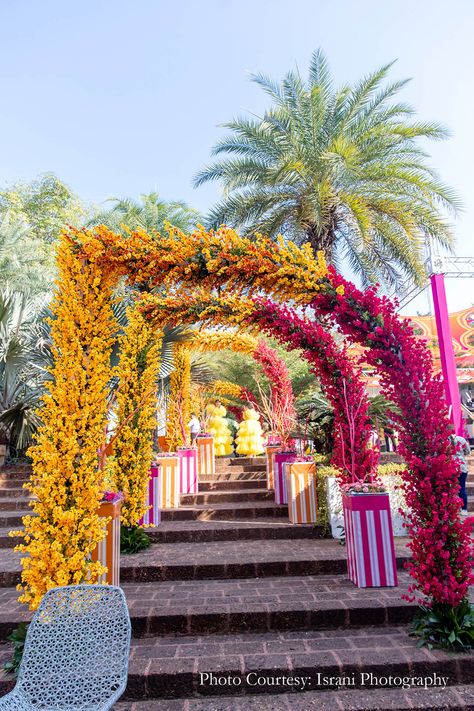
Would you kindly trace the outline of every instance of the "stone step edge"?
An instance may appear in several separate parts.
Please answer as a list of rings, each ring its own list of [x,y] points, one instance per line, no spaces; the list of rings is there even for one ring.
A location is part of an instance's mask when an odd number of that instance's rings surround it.
[[[316,691],[301,691],[276,695],[259,692],[253,699],[239,695],[233,696],[219,696],[215,711],[337,711],[347,709],[354,711],[431,711],[465,711],[474,707],[474,691],[472,686],[459,684],[443,690],[423,689],[388,689]],[[153,711],[214,711],[209,705],[209,698],[187,698],[178,699],[154,699]],[[152,711],[149,700],[142,701],[120,701],[114,705],[114,711]]]
[[[212,524],[228,522],[216,520],[207,522],[201,521],[164,522],[155,528],[144,529],[153,543],[172,545],[176,543],[203,543],[240,541],[289,540],[297,540],[331,538],[330,530],[320,525],[302,524],[297,526],[289,523],[279,524],[277,518],[271,519],[272,523],[267,523],[267,519],[257,519],[252,520],[252,526],[241,526],[247,522],[236,519],[231,522],[232,526],[220,527]],[[21,543],[22,537],[8,537],[9,528],[0,528],[0,550],[14,547]],[[167,523],[193,524],[194,527],[166,529]],[[266,522],[260,525],[260,521]]]
[[[151,660],[145,673],[143,673],[143,659],[131,660],[129,667],[129,681],[124,695],[125,699],[190,696],[214,696],[222,693],[226,686],[209,684],[209,677],[201,678],[201,673],[210,674],[214,665],[214,678],[232,678],[241,680],[240,686],[236,681],[232,684],[242,694],[259,692],[252,684],[247,684],[248,674],[252,673],[264,680],[261,691],[267,689],[274,693],[289,691],[286,684],[272,684],[270,680],[285,677],[305,677],[312,691],[327,690],[328,686],[322,678],[331,680],[336,689],[339,678],[355,679],[353,688],[362,688],[360,673],[371,674],[376,678],[421,676],[425,677],[436,673],[437,677],[446,679],[448,685],[469,684],[471,677],[471,668],[469,656],[452,658],[443,655],[439,658],[427,655],[424,649],[415,654],[410,647],[406,657],[401,650],[394,649],[389,650],[390,657],[385,660],[382,649],[371,649],[366,651],[355,649],[348,650],[354,659],[358,657],[366,661],[342,661],[338,653],[332,654],[327,650],[326,657],[321,653],[292,653],[277,655],[262,655],[248,655],[247,659],[241,655],[229,656],[226,664],[225,658],[204,658],[200,667],[195,668],[195,659],[183,658],[176,660]]]
[[[347,563],[345,558],[307,559],[302,555],[301,559],[293,560],[278,560],[242,562],[243,563],[227,562],[217,563],[162,565],[153,564],[149,565],[142,563],[134,565],[123,565],[124,556],[121,560],[120,578],[122,582],[141,584],[147,582],[160,582],[186,580],[190,581],[209,580],[249,579],[264,577],[273,577],[307,575],[337,575],[347,573]],[[20,569],[11,571],[0,572],[0,589],[14,587],[20,583]],[[397,555],[396,560],[397,570],[403,571],[408,557]]]
[[[216,598],[205,605],[161,607],[152,599],[137,609],[133,606],[133,599],[129,601],[133,636],[136,640],[167,636],[184,639],[190,635],[207,637],[212,643],[212,635],[230,635],[251,633],[270,634],[283,631],[289,632],[323,630],[330,631],[362,628],[377,629],[410,623],[418,607],[401,599],[402,588],[399,595],[394,599],[386,599],[377,604],[373,598],[338,600],[300,600],[265,602],[265,600],[250,605],[246,602],[228,604],[229,609],[225,609],[225,603]],[[0,639],[5,639],[10,632],[22,622],[27,622],[32,618],[28,609],[10,600],[7,604],[14,605],[13,610],[0,614]],[[150,587],[153,583],[141,583],[140,587]]]

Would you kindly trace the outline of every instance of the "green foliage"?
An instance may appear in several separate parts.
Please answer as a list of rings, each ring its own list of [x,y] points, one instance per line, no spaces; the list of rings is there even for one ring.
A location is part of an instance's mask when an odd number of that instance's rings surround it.
[[[62,229],[67,225],[79,226],[85,215],[85,210],[78,198],[67,186],[52,173],[46,173],[29,183],[15,183],[6,190],[0,192],[0,213],[10,210],[13,215],[21,219],[28,227],[32,237],[52,245],[56,241]]]
[[[0,282],[3,286],[13,290],[31,294],[38,294],[51,290],[53,275],[51,265],[51,258],[48,252],[48,246],[41,241],[32,236],[28,225],[19,217],[15,215],[9,210],[4,213],[0,212]]]
[[[111,209],[98,212],[88,222],[89,226],[103,224],[117,232],[123,232],[125,227],[133,230],[140,228],[149,231],[163,232],[165,221],[186,232],[192,231],[200,219],[199,212],[180,201],[167,202],[160,199],[157,193],[146,194],[140,195],[140,202],[127,198],[110,198],[113,205]]]
[[[7,640],[13,643],[13,654],[11,660],[5,662],[3,668],[5,672],[17,675],[20,667],[23,655],[28,625],[22,622],[17,628],[15,628],[7,638]]]
[[[328,455],[332,452],[333,446],[333,434],[334,412],[332,407],[328,401],[321,392],[314,391],[307,396],[299,400],[296,404],[299,426],[302,433],[306,433],[306,438],[312,440],[318,452]]]
[[[379,394],[369,398],[370,402],[368,412],[369,416],[374,427],[378,427],[378,428],[387,426],[390,423],[392,414],[400,415],[400,410],[395,404],[388,400],[383,395]]]
[[[413,120],[414,109],[397,98],[407,81],[386,82],[391,64],[382,67],[352,86],[334,87],[325,55],[319,50],[313,54],[306,83],[297,70],[289,72],[279,84],[260,74],[252,79],[269,95],[272,105],[261,118],[238,117],[225,125],[230,133],[217,143],[212,152],[218,158],[195,177],[196,187],[208,181],[220,181],[225,195],[212,211],[208,221],[213,226],[225,223],[250,233],[257,231],[276,237],[279,233],[297,242],[310,241],[314,250],[323,250],[327,259],[337,265],[345,258],[364,283],[377,281],[391,287],[408,275],[420,282],[424,277],[422,258],[423,235],[427,234],[446,247],[452,246],[452,233],[443,213],[457,211],[458,201],[453,191],[441,182],[429,165],[421,140],[443,140],[448,134],[439,124]]]
[[[425,646],[429,649],[438,647],[454,651],[465,651],[474,648],[474,608],[466,598],[456,607],[446,604],[436,603],[430,608],[421,606],[413,622],[412,635],[420,638],[417,647]]]
[[[30,443],[40,421],[36,411],[47,375],[46,369],[49,357],[49,347],[40,318],[42,301],[24,294],[0,290],[0,441],[8,444],[18,450],[24,450]]]
[[[151,543],[150,537],[147,534],[144,529],[138,526],[130,527],[121,526],[120,548],[120,552],[125,555],[129,554],[133,554],[150,547]]]

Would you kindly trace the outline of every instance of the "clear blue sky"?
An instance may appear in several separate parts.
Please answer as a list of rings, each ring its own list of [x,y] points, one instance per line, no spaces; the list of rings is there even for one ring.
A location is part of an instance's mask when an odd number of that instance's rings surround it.
[[[416,106],[421,118],[439,120],[451,129],[453,136],[448,142],[431,146],[432,162],[446,182],[458,189],[466,208],[456,225],[459,255],[474,255],[474,144],[472,79],[474,67],[474,3],[470,0],[198,0],[17,0],[0,0],[0,84],[3,98],[0,114],[0,186],[19,179],[30,180],[43,171],[53,171],[86,201],[98,203],[110,196],[132,196],[156,189],[165,199],[183,199],[205,213],[220,193],[217,184],[193,190],[191,176],[209,159],[209,150],[223,131],[217,126],[236,115],[251,112],[260,115],[267,104],[265,95],[247,79],[250,72],[263,72],[277,78],[296,65],[305,73],[312,50],[320,46],[326,52],[338,83],[354,80],[388,61],[398,58],[392,77],[414,77],[404,97]],[[474,280],[449,285],[450,306],[455,310],[472,303]],[[427,309],[426,299],[416,307]]]

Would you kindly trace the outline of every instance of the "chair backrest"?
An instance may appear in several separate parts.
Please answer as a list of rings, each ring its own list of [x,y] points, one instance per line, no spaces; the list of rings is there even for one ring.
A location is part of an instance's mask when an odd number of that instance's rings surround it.
[[[106,585],[79,585],[54,588],[46,593],[28,628],[24,652],[17,683],[17,689],[30,703],[39,707],[82,710],[99,708],[119,698],[126,686],[131,630],[131,625],[124,595],[120,588]]]

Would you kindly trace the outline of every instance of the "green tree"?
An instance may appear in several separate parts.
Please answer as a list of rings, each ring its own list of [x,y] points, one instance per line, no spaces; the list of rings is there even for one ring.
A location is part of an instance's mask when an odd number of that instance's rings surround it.
[[[40,240],[32,236],[28,224],[9,210],[0,215],[0,282],[2,286],[13,290],[31,294],[36,294],[48,291],[52,283],[51,258],[47,246]]]
[[[140,195],[140,201],[136,201],[129,198],[111,198],[113,205],[110,209],[96,213],[88,222],[89,226],[104,224],[116,232],[121,232],[123,228],[134,229],[141,228],[147,231],[155,230],[162,233],[166,221],[186,232],[193,230],[200,218],[198,211],[190,207],[186,203],[179,201],[162,201],[156,192]]]
[[[78,197],[71,191],[69,187],[52,173],[45,173],[29,183],[17,182],[0,193],[0,212],[10,211],[13,216],[19,218],[28,226],[30,235],[34,238],[52,245],[57,239],[61,231],[66,225],[79,226],[82,222],[86,213],[85,209]]]
[[[445,247],[452,247],[452,233],[444,213],[455,212],[459,204],[454,193],[440,181],[429,165],[420,139],[442,140],[448,135],[438,123],[416,121],[412,116],[415,109],[395,98],[408,80],[386,83],[391,63],[365,77],[354,86],[335,88],[325,56],[319,49],[313,54],[307,83],[298,72],[289,72],[279,84],[260,74],[252,78],[271,97],[272,105],[262,118],[238,118],[225,125],[231,132],[213,148],[213,154],[220,157],[195,176],[195,186],[214,180],[220,181],[224,189],[223,200],[212,209],[208,221],[214,226],[225,222],[248,233],[259,231],[276,238],[278,234],[298,242],[309,241],[315,251],[323,250],[328,261],[337,265],[346,259],[365,284],[376,281],[392,286],[407,274],[419,281],[422,277],[422,243],[425,233]]]

